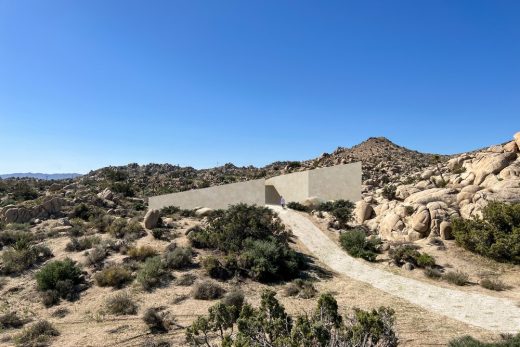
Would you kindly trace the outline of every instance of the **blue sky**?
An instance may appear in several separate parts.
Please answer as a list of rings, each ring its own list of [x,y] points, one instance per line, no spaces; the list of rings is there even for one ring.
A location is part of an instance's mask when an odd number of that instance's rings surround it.
[[[31,171],[84,173],[103,166],[131,163],[165,162],[202,168],[230,162],[240,165],[263,165],[276,160],[305,160],[340,146],[351,146],[371,136],[385,136],[399,144],[425,152],[456,153],[509,140],[520,127],[520,2],[515,0],[333,1],[233,1],[33,0],[0,0],[0,173]]]

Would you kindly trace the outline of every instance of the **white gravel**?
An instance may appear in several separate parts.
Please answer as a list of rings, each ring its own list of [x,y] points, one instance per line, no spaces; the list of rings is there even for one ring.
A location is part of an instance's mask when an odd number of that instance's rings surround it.
[[[393,274],[373,267],[364,261],[352,258],[330,239],[306,217],[294,211],[276,206],[269,206],[278,213],[282,221],[317,258],[336,272],[369,284],[376,288],[431,311],[490,331],[506,333],[516,333],[520,331],[520,309],[512,300],[498,298],[475,293],[470,293],[457,290],[444,288]]]

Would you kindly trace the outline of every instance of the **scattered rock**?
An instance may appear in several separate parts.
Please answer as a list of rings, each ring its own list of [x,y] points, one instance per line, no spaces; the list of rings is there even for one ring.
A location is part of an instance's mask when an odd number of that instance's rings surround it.
[[[152,209],[147,212],[144,218],[144,227],[147,229],[152,229],[156,227],[157,227],[160,217],[160,211],[158,210]]]

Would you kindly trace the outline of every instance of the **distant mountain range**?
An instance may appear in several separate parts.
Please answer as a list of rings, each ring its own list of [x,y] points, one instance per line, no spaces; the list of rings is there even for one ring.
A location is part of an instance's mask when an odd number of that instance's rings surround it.
[[[2,179],[13,178],[32,178],[46,180],[55,180],[68,179],[75,178],[81,176],[81,174],[73,173],[57,173],[53,174],[39,173],[14,173],[10,174],[0,174],[0,178]]]

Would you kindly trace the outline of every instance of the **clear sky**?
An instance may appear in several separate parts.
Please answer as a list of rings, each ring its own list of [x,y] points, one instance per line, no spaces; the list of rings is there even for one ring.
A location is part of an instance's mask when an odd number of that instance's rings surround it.
[[[400,145],[426,152],[456,153],[506,141],[520,129],[520,0],[456,0],[308,1],[224,0],[220,1],[48,0],[0,0],[0,173],[35,171],[48,172],[84,172],[108,165],[157,162],[187,165],[202,168],[232,162],[238,165],[263,165],[276,160],[305,160],[340,146],[351,146],[371,136],[385,136]]]

